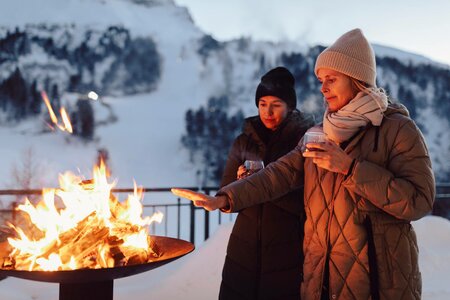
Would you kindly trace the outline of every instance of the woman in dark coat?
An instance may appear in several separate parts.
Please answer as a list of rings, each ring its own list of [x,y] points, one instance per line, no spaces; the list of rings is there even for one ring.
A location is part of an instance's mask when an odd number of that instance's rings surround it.
[[[222,277],[219,299],[300,299],[300,289],[303,255],[302,251],[304,212],[302,198],[303,190],[299,189],[279,198],[275,201],[246,208],[239,212],[230,237]],[[221,187],[235,181],[245,170],[243,166],[244,160],[261,160],[267,165],[294,149],[306,130],[313,125],[312,118],[306,118],[300,111],[296,110],[296,95],[294,87],[294,78],[288,70],[282,67],[273,69],[263,76],[256,92],[255,102],[258,108],[258,116],[249,117],[245,121],[242,133],[235,140],[229,154],[222,181]]]

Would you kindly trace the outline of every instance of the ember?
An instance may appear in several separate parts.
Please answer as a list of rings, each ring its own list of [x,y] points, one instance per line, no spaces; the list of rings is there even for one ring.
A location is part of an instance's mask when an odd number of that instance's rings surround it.
[[[8,241],[12,249],[8,256],[0,261],[3,269],[9,269],[35,271],[48,271],[108,268],[149,262],[161,256],[161,252],[148,233],[148,225],[155,221],[161,222],[163,215],[157,212],[151,217],[142,218],[142,190],[137,188],[135,183],[134,192],[125,202],[120,202],[110,193],[115,183],[108,183],[105,166],[102,162],[99,167],[94,167],[93,180],[85,181],[69,172],[59,177],[60,189],[48,189],[43,191],[43,198],[37,205],[33,205],[28,199],[17,209],[25,213],[30,222],[32,230],[26,230],[16,224],[9,224],[15,231],[15,237],[9,237]]]

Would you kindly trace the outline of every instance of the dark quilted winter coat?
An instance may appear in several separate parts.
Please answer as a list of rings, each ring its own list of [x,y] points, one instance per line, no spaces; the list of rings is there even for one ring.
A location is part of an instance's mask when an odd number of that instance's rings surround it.
[[[245,207],[269,201],[304,183],[304,199],[306,215],[304,243],[304,276],[302,284],[302,299],[321,299],[323,282],[329,282],[329,294],[323,294],[327,299],[421,299],[421,279],[418,263],[418,248],[415,232],[409,221],[420,219],[431,211],[434,199],[435,184],[428,151],[422,135],[402,105],[390,105],[380,127],[366,126],[344,148],[345,152],[356,160],[350,174],[346,176],[319,168],[309,158],[304,160],[299,147],[258,173],[224,188],[218,192],[227,194],[230,199],[231,210],[238,210]]]
[[[304,209],[302,198],[303,190],[298,189],[272,202],[253,206],[240,210],[237,217],[229,240],[222,277],[219,299],[224,300],[255,299],[299,299],[303,254],[301,250],[303,237]],[[258,116],[246,119],[243,129],[243,133],[237,137],[230,151],[221,185],[223,186],[235,181],[238,168],[246,160],[263,160],[266,166],[287,153],[295,147],[307,129],[313,125],[312,120],[304,117],[300,112],[295,111],[290,114],[277,131],[270,133],[263,125]]]

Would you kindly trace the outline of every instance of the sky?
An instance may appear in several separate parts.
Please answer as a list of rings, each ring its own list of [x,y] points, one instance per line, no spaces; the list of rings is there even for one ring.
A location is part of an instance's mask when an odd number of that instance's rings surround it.
[[[450,0],[431,0],[427,1],[409,0],[382,0],[372,1],[350,0],[343,1],[329,0],[314,1],[300,0],[280,0],[276,1],[264,0],[175,0],[177,4],[187,7],[191,13],[195,23],[205,32],[210,34],[218,40],[226,40],[244,36],[259,40],[265,40],[278,41],[287,39],[313,45],[317,44],[328,45],[332,43],[342,34],[356,27],[361,28],[370,42],[396,48],[425,56],[439,62],[450,65]]]

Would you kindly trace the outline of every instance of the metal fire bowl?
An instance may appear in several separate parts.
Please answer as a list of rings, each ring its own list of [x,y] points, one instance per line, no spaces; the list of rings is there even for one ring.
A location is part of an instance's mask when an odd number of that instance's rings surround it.
[[[0,269],[0,277],[4,277],[8,276],[37,281],[60,283],[83,283],[99,281],[107,281],[138,274],[161,266],[177,259],[193,251],[195,247],[192,243],[179,239],[160,236],[151,236],[159,248],[162,253],[161,257],[153,259],[151,262],[140,264],[111,268],[91,269],[85,269],[58,271],[33,271],[11,270]]]

